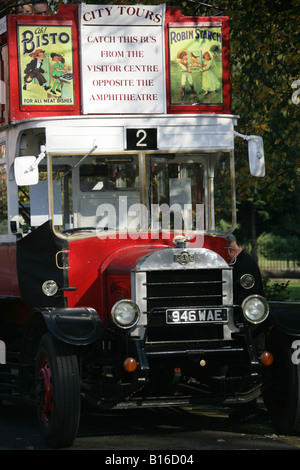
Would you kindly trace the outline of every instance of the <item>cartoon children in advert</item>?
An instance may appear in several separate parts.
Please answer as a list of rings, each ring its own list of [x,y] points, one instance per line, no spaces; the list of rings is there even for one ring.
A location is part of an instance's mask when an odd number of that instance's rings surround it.
[[[63,75],[71,70],[71,66],[65,66],[65,61],[64,57],[60,54],[56,53],[51,53],[51,57],[54,62],[54,69],[52,73],[52,77],[54,78],[54,82],[51,89],[51,93],[56,94],[57,92],[61,93],[61,78]]]
[[[189,83],[194,99],[196,96],[196,92],[194,86],[194,82],[196,85],[197,92],[204,97],[211,93],[216,93],[222,85],[220,83],[212,69],[214,55],[212,51],[205,51],[202,56],[202,51],[196,52],[195,51],[191,52],[184,49],[177,54],[178,62],[181,72],[181,98],[185,97],[186,89],[186,82]],[[193,72],[198,72],[193,76]],[[201,72],[201,75],[198,73]]]
[[[211,69],[211,68],[213,61],[213,53],[209,51],[205,51],[203,55],[203,68],[199,71],[203,73],[202,84],[202,88],[204,92],[204,96],[205,96],[212,92],[216,94],[216,92],[220,86],[219,80],[216,77],[214,73]]]
[[[35,51],[29,54],[31,61],[26,64],[24,69],[23,88],[22,86],[24,103],[34,102],[34,104],[41,104],[45,103],[49,104],[57,102],[67,102],[62,100],[62,79],[67,75],[68,80],[64,82],[69,84],[69,87],[73,79],[73,74],[70,72],[72,67],[65,64],[64,54],[56,51],[49,54],[42,49],[36,49]],[[42,88],[47,93],[41,92]],[[48,65],[44,67],[43,63]],[[24,92],[27,95],[24,97]],[[69,97],[68,102],[71,102]]]
[[[43,62],[45,58],[45,51],[41,49],[38,49],[28,55],[32,58],[25,68],[24,72],[25,76],[24,77],[24,81],[23,90],[27,90],[27,85],[32,82],[33,78],[37,80],[39,85],[45,88],[45,90],[49,90],[51,88],[46,85],[47,81],[44,76],[47,72],[47,71],[43,69]]]
[[[191,88],[193,95],[196,95],[194,88],[192,72],[188,62],[188,58],[187,51],[183,51],[179,52],[177,56],[179,60],[179,66],[181,70],[181,97],[185,97],[185,90],[186,82],[187,80]]]

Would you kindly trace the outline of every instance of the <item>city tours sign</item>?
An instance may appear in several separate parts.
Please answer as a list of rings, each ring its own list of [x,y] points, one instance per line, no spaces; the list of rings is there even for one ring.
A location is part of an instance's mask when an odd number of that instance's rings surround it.
[[[165,88],[164,45],[164,25],[165,5],[150,6],[146,5],[95,5],[81,4],[80,10],[81,32],[82,101],[83,114],[130,113],[136,114],[151,113],[164,113],[166,106]]]

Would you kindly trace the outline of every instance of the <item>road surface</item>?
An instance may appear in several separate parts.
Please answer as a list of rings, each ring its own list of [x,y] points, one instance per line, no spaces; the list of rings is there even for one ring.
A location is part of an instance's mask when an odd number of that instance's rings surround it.
[[[265,411],[261,408],[257,418],[246,423],[232,424],[228,418],[228,409],[223,407],[203,406],[193,410],[188,408],[180,409],[171,408],[107,411],[103,412],[90,408],[83,410],[79,431],[73,447],[67,450],[101,450],[99,457],[103,463],[125,463],[114,459],[120,458],[124,455],[129,456],[140,456],[140,465],[143,457],[145,465],[151,463],[147,459],[164,458],[158,456],[164,454],[175,460],[190,455],[195,459],[199,458],[199,450],[300,450],[300,437],[293,437],[276,435],[269,422]],[[35,409],[17,404],[3,403],[0,408],[0,450],[47,450],[44,442],[38,431]],[[166,463],[153,460],[153,463]],[[132,461],[131,466],[138,467]]]

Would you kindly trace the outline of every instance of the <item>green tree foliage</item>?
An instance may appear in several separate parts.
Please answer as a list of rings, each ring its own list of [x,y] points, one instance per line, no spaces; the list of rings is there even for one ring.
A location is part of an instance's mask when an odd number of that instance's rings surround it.
[[[237,202],[239,229],[238,234],[244,243],[251,242],[253,254],[256,258],[256,240],[260,233],[267,232],[275,233],[280,237],[292,236],[300,238],[300,197],[299,112],[300,106],[293,97],[295,91],[293,85],[300,89],[299,56],[299,17],[297,0],[219,0],[211,3],[215,7],[220,7],[230,19],[230,28],[232,113],[239,116],[238,131],[246,135],[258,135],[263,136],[266,162],[266,177],[256,178],[250,175],[247,157],[247,143],[237,137],[235,145]],[[202,7],[198,8],[199,14],[214,14],[220,10]],[[190,4],[195,7],[196,2],[185,2],[186,7],[191,12]]]
[[[269,233],[262,233],[259,238],[259,253],[268,259],[298,261],[298,264],[300,264],[300,249],[299,238],[294,235],[286,235],[284,238],[280,236]]]
[[[262,179],[251,178],[241,157],[244,152],[241,144],[237,143],[237,178],[238,199],[243,206],[247,204],[255,208],[260,217],[261,230],[267,228],[261,222],[270,221],[270,229],[282,234],[282,222],[281,217],[285,215],[287,208],[296,211],[293,226],[289,229],[299,235],[299,185],[299,107],[292,102],[293,84],[299,76],[298,59],[299,50],[298,21],[296,2],[283,0],[254,2],[241,0],[236,2],[239,6],[239,12],[231,23],[231,46],[233,111],[241,115],[240,125],[242,133],[263,135],[266,160],[266,177]]]
[[[289,281],[280,283],[281,282],[271,282],[267,279],[263,279],[263,286],[265,298],[269,301],[288,301],[289,299],[289,291],[288,289],[289,285]]]
[[[237,162],[237,197],[239,204],[240,225],[245,226],[243,236],[250,239],[250,233],[245,233],[250,222],[246,215],[253,211],[257,220],[258,233],[254,230],[251,236],[256,236],[263,231],[274,231],[279,235],[284,235],[288,232],[300,236],[299,218],[299,172],[300,168],[299,147],[299,105],[293,104],[292,97],[294,90],[291,85],[299,78],[299,42],[298,27],[299,17],[297,13],[296,1],[275,0],[271,2],[263,0],[259,2],[240,0],[229,3],[227,13],[231,18],[231,49],[233,112],[241,116],[239,123],[240,132],[249,135],[254,134],[263,136],[266,160],[266,178],[257,179],[250,176],[245,159],[246,150],[244,142],[237,142],[236,158]],[[287,224],[287,213],[292,221]]]

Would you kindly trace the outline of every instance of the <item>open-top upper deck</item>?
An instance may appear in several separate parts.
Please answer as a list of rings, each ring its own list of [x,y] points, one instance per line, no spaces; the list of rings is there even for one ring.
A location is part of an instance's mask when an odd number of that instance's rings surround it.
[[[100,115],[127,115],[212,114],[230,114],[229,22],[227,17],[184,17],[179,8],[162,5],[149,6],[91,5],[61,5],[58,14],[46,16],[8,15],[0,20],[2,36],[1,56],[2,110],[2,125],[30,118],[57,116]]]

